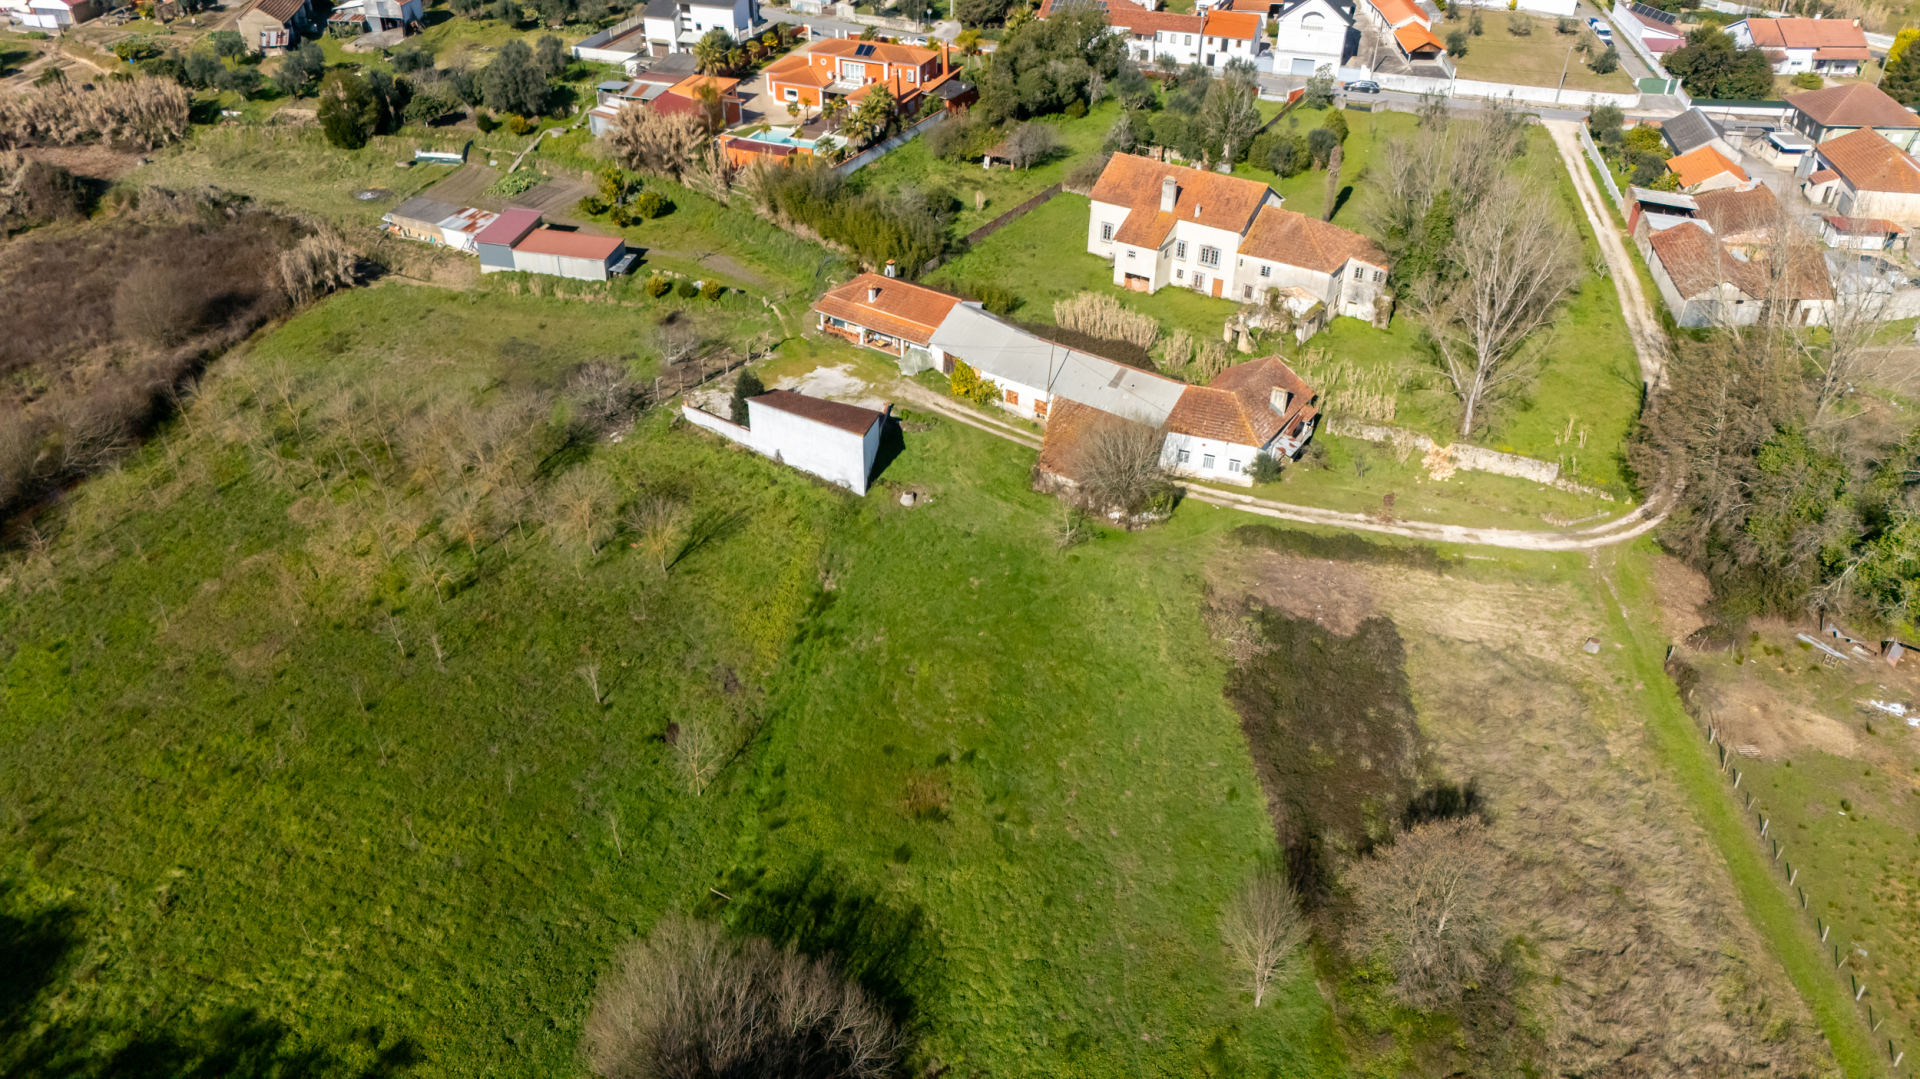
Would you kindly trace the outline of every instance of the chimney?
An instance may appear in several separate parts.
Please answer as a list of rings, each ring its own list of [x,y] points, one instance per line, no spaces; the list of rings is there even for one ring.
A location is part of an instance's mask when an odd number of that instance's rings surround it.
[[[889,258],[884,267],[884,275],[888,278],[897,278],[897,269],[895,260]],[[877,289],[874,290],[877,296]]]
[[[867,303],[871,305],[877,302],[880,291],[879,287],[875,286],[871,286],[867,291]]]
[[[1160,211],[1164,213],[1169,213],[1173,211],[1177,195],[1178,184],[1175,178],[1167,175],[1162,182]]]
[[[941,47],[942,73],[952,71],[949,56],[949,43],[942,39]]]
[[[1194,209],[1194,219],[1197,220],[1201,215],[1201,205],[1196,202]]]
[[[1270,405],[1277,414],[1285,417],[1291,394],[1287,391],[1276,387],[1270,390]]]

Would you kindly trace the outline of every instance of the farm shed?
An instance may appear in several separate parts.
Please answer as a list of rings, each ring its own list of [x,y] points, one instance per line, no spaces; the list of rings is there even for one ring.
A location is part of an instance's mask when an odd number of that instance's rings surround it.
[[[692,423],[741,444],[776,461],[843,486],[864,497],[885,426],[886,414],[872,409],[816,398],[781,389],[747,399],[749,426],[742,427],[687,404],[682,407],[683,417]]]

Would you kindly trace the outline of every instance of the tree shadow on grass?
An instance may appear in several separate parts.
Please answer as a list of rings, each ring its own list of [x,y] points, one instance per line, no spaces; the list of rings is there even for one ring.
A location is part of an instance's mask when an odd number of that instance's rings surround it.
[[[424,1060],[414,1040],[371,1026],[356,1031],[340,1045],[318,1045],[298,1040],[288,1026],[247,1009],[228,1009],[207,1020],[179,1014],[161,1018],[141,1010],[111,1019],[91,1013],[53,1015],[45,1005],[66,989],[61,983],[76,961],[83,942],[81,909],[63,904],[22,911],[15,890],[0,882],[0,1075],[12,1079],[357,1079],[396,1079]]]
[[[810,956],[833,956],[848,976],[857,981],[903,1030],[912,1030],[918,1014],[918,998],[926,994],[933,973],[923,914],[919,907],[898,907],[826,866],[822,855],[817,855],[801,870],[775,879],[764,879],[736,896],[726,915],[733,930],[766,938]]]

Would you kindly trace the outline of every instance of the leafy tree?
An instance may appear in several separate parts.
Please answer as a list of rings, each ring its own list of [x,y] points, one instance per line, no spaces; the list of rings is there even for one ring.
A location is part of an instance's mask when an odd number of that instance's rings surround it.
[[[336,70],[328,74],[319,91],[318,119],[329,144],[344,149],[355,150],[365,146],[379,121],[380,103],[365,80],[349,72]]]
[[[763,382],[757,374],[750,369],[743,369],[737,376],[730,401],[730,417],[733,423],[747,427],[749,418],[748,399],[765,393],[766,389]]]
[[[1338,137],[1331,131],[1325,128],[1318,128],[1309,132],[1306,143],[1310,160],[1315,168],[1324,168],[1335,150],[1341,145]]]
[[[692,52],[699,71],[708,74],[714,74],[724,70],[727,62],[727,55],[733,46],[733,39],[723,28],[714,27],[695,42]]]
[[[122,40],[113,45],[112,50],[119,58],[130,63],[159,56],[161,52],[159,47],[142,38],[135,37]]]
[[[259,71],[252,67],[245,66],[230,68],[223,65],[213,84],[219,90],[237,93],[246,98],[250,98],[258,92],[265,80]]]
[[[394,70],[399,73],[408,74],[431,70],[434,66],[434,55],[429,48],[416,45],[395,50],[390,55],[389,60]]]
[[[405,106],[403,117],[407,124],[424,126],[454,110],[453,106],[444,99],[429,93],[421,93],[415,95]]]
[[[1910,47],[1915,39],[1920,37],[1920,29],[1907,28],[1899,33],[1889,54],[1879,88],[1907,108],[1920,107],[1920,52]]]
[[[954,14],[966,27],[975,28],[1000,23],[1005,19],[1009,0],[954,0]],[[978,40],[976,36],[974,43],[976,50]]]
[[[953,395],[983,407],[993,401],[998,395],[998,387],[990,380],[980,377],[977,371],[963,360],[955,359],[953,372],[950,376],[950,389]]]
[[[378,112],[374,132],[385,134],[397,130],[401,123],[406,107],[413,95],[412,84],[404,78],[397,78],[380,69],[369,69],[365,76],[366,82],[378,105]]]
[[[1329,113],[1320,126],[1334,133],[1340,142],[1344,143],[1350,133],[1350,126],[1343,112],[1335,111]]]
[[[1610,44],[1605,50],[1589,60],[1589,67],[1596,74],[1610,74],[1619,68],[1619,55],[1617,49]]]
[[[275,86],[281,93],[291,97],[304,96],[325,72],[326,66],[325,56],[319,45],[308,40],[285,54],[273,76]]]
[[[183,69],[188,85],[198,88],[213,88],[225,70],[224,65],[209,52],[197,49],[188,54],[183,63]]]
[[[1700,26],[1688,32],[1686,45],[1667,54],[1664,65],[1671,74],[1682,79],[1686,90],[1693,98],[1716,100],[1739,99],[1763,99],[1772,92],[1773,69],[1762,50],[1737,48],[1731,36],[1713,26]]]
[[[1030,20],[1009,31],[983,73],[979,109],[989,123],[1061,112],[1074,101],[1085,102],[1094,76],[1110,81],[1119,75],[1125,55],[1124,39],[1109,32],[1103,11],[1089,4],[1080,4],[1041,20]]]
[[[557,36],[549,34],[541,37],[536,46],[534,54],[534,66],[545,78],[552,79],[561,76],[571,64],[572,58],[562,40]]]
[[[223,59],[244,57],[248,51],[244,38],[237,31],[223,30],[209,33],[206,39],[216,55]]]
[[[1466,32],[1457,29],[1447,34],[1446,45],[1447,52],[1456,58],[1463,58],[1467,55],[1468,47],[1468,36]]]
[[[1623,110],[1613,105],[1599,105],[1591,109],[1586,121],[1591,136],[1597,144],[1603,147],[1619,143],[1622,139],[1625,120]]]
[[[869,144],[884,139],[897,120],[895,99],[884,85],[876,85],[840,126],[851,140]]]
[[[564,24],[577,10],[576,0],[534,0],[534,5],[544,26],[558,26]]]
[[[442,83],[448,92],[460,102],[470,107],[482,104],[484,100],[484,92],[481,81],[470,69],[463,67],[445,69],[441,79]]]
[[[1199,115],[1199,122],[1207,163],[1232,162],[1247,152],[1254,133],[1261,124],[1254,93],[1236,79],[1223,78],[1210,84]]]
[[[486,106],[494,110],[526,116],[539,115],[545,110],[548,92],[547,81],[535,66],[532,50],[522,41],[515,39],[503,45],[494,59],[480,74]]]
[[[1144,110],[1158,106],[1159,96],[1156,86],[1131,59],[1122,60],[1119,72],[1111,83],[1111,92],[1127,110]]]

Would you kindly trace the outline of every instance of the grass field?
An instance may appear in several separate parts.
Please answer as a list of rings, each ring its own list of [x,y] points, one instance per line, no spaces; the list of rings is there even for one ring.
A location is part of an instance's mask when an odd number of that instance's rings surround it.
[[[1216,940],[1217,905],[1273,842],[1199,616],[1197,578],[1179,567],[1182,545],[1225,518],[1196,514],[1149,536],[1112,535],[1063,555],[1046,535],[1054,504],[1027,491],[1028,454],[955,425],[916,433],[882,479],[931,496],[911,512],[883,495],[858,501],[653,417],[620,445],[573,446],[542,464],[542,490],[588,470],[622,493],[673,493],[701,514],[701,541],[666,574],[617,536],[591,554],[551,542],[540,520],[442,550],[392,515],[435,499],[436,473],[396,490],[358,464],[407,449],[437,414],[552,385],[575,362],[609,358],[643,379],[653,368],[645,313],[530,298],[391,287],[336,297],[221,364],[184,420],[120,470],[74,492],[69,527],[39,557],[8,568],[0,603],[9,631],[0,784],[11,813],[0,843],[6,935],[29,961],[7,971],[6,1063],[11,1074],[117,1074],[142,1061],[248,1060],[309,1073],[568,1074],[591,982],[617,944],[670,910],[703,906],[746,927],[786,926],[825,889],[864,927],[903,926],[903,962],[868,972],[905,1001],[928,1056],[999,1074],[1131,1075],[1258,1060],[1260,1074],[1319,1076],[1344,1070],[1325,1006],[1302,967],[1271,1007],[1252,1012],[1229,985]],[[659,738],[668,723],[738,723],[762,732],[702,797],[689,793]],[[938,813],[908,812],[909,781],[943,792]]]
[[[1594,73],[1576,48],[1570,55],[1569,48],[1578,42],[1580,35],[1562,35],[1556,32],[1556,19],[1490,11],[1483,15],[1484,34],[1470,38],[1466,54],[1454,57],[1460,78],[1492,82],[1551,87],[1560,86],[1564,69],[1566,91],[1576,90],[1632,93],[1635,86],[1623,66],[1605,75]],[[1507,30],[1511,18],[1525,19],[1534,26],[1530,35],[1516,35]],[[1449,23],[1438,29],[1442,37],[1460,25]]]

